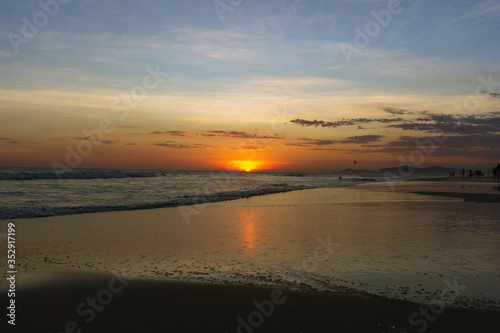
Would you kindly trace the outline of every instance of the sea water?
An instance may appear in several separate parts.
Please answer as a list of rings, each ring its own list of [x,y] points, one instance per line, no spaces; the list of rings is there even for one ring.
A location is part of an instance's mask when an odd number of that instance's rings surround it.
[[[0,171],[0,219],[11,219],[76,214],[92,212],[114,211],[179,206],[236,199],[244,197],[311,188],[349,186],[367,182],[384,180],[381,175],[340,175],[333,173],[245,172],[134,170],[74,169],[58,173],[50,168],[10,168],[2,167]]]

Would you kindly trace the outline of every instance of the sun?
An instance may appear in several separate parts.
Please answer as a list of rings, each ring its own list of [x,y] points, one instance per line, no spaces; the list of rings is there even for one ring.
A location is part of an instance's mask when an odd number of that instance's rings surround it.
[[[255,170],[259,170],[260,168],[264,163],[263,161],[247,160],[231,160],[229,164],[231,169],[237,171],[250,172],[254,172]]]

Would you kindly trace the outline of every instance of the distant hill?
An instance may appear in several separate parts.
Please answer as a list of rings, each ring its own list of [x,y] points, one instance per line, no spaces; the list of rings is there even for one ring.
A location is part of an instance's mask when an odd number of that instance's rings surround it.
[[[404,170],[402,171],[409,172],[411,169],[413,174],[422,175],[446,175],[452,172],[459,173],[461,169],[452,168],[448,168],[440,166],[435,166],[424,168],[414,168],[410,166],[406,165],[401,167]],[[380,169],[379,172],[384,173],[388,172],[396,174],[399,172],[400,168],[398,167],[394,167],[392,168],[388,168]]]
[[[378,174],[379,172],[380,171],[372,170],[361,170],[349,169],[349,168],[344,170],[336,172],[336,173],[347,174],[359,175],[360,174]]]

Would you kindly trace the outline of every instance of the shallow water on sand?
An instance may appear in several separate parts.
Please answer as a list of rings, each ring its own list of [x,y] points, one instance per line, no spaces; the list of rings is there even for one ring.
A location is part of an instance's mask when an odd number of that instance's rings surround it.
[[[335,188],[306,190],[204,205],[183,214],[178,207],[143,211],[102,213],[17,221],[21,237],[18,244],[20,251],[20,276],[26,275],[25,283],[36,280],[36,272],[58,269],[86,269],[117,272],[146,278],[194,280],[239,283],[269,284],[305,290],[344,291],[350,288],[375,294],[421,302],[443,299],[448,305],[478,307],[499,307],[500,295],[500,220],[497,214],[499,205],[490,203],[465,203],[458,199],[394,192],[373,191],[364,189]]]

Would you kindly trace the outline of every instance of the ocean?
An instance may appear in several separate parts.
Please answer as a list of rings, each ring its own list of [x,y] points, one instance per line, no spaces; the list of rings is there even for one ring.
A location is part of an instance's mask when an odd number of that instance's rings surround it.
[[[82,169],[74,169],[58,174],[51,168],[24,168],[0,167],[0,219],[28,218],[85,213],[171,207],[229,200],[267,194],[313,188],[354,186],[362,183],[386,180],[380,175],[341,175],[333,173],[248,172],[229,171],[227,172],[193,171],[136,170]]]

